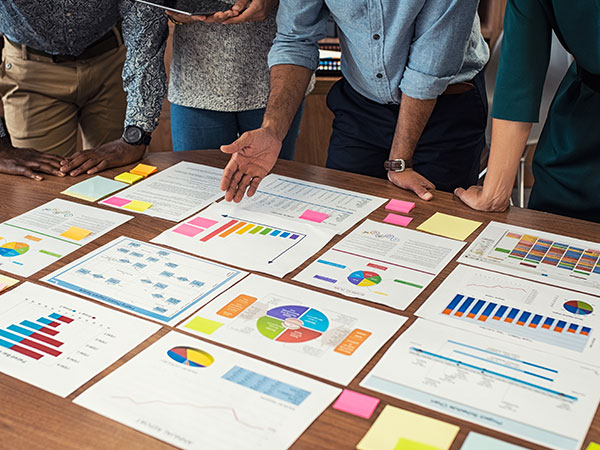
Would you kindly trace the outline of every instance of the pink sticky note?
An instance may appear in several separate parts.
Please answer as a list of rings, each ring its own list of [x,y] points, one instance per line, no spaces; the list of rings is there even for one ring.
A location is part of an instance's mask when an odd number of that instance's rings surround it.
[[[395,214],[389,213],[383,221],[387,223],[394,224],[394,225],[407,226],[413,219],[414,218],[399,215]]]
[[[114,196],[103,201],[103,203],[119,207],[121,207],[131,202],[132,201]]]
[[[334,404],[332,408],[342,411],[367,419],[369,419],[375,410],[380,401],[378,398],[373,397],[360,393],[346,389],[344,389]]]
[[[195,237],[195,236],[203,231],[203,229],[199,228],[186,224],[181,224],[180,226],[172,230],[174,232],[190,237]]]
[[[218,223],[218,221],[200,217],[197,217],[192,220],[188,222],[188,224],[197,226],[203,228],[208,228]]]
[[[323,221],[329,217],[329,215],[328,214],[315,211],[307,209],[299,218],[319,223],[323,222]]]
[[[413,209],[415,205],[413,202],[409,202],[396,199],[391,199],[385,207],[385,209],[402,213],[409,213]]]

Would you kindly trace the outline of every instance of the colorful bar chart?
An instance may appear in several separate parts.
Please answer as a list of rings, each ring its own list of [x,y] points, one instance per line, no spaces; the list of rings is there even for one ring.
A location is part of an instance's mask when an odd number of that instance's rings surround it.
[[[234,234],[239,235],[246,235],[276,237],[293,240],[295,240],[304,235],[290,231],[273,228],[263,224],[257,224],[239,220],[232,219],[216,229],[200,238],[200,242],[207,242],[217,237],[226,238]],[[186,226],[194,226],[194,221],[190,221]],[[206,230],[198,228],[198,233]],[[189,235],[187,229],[183,234]],[[203,219],[204,222],[208,222],[208,219]],[[215,225],[215,220],[211,222]]]
[[[73,322],[73,319],[56,313],[52,313],[47,317],[38,318],[35,322],[28,320],[24,320],[17,324],[13,324],[4,329],[0,329],[0,347],[6,348],[31,358],[38,360],[47,355],[55,357],[59,356],[63,353],[58,349],[64,344],[60,340],[53,338],[60,333],[56,328],[62,323],[67,324]]]
[[[592,328],[539,314],[501,304],[472,297],[467,297],[463,294],[456,294],[441,313],[447,316],[481,325],[522,337],[582,352],[585,348]]]

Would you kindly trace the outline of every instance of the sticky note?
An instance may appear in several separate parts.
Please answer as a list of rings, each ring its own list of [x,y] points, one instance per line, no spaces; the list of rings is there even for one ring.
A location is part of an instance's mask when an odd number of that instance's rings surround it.
[[[409,202],[396,199],[391,199],[385,207],[385,209],[401,213],[409,213],[413,209],[415,205],[413,202]]]
[[[407,226],[413,219],[413,218],[405,216],[397,215],[398,214],[389,213],[384,219],[383,221],[387,223],[394,224],[394,225]]]
[[[0,274],[0,292],[18,283],[20,281],[7,276],[5,276]]]
[[[131,202],[131,200],[121,198],[114,196],[110,198],[103,201],[102,203],[111,205],[119,207],[121,207]]]
[[[299,217],[303,219],[319,223],[323,222],[323,221],[329,217],[329,215],[328,214],[315,211],[308,209]]]
[[[203,228],[208,228],[218,223],[218,221],[201,217],[197,217],[192,220],[186,223],[196,226]]]
[[[158,170],[155,166],[150,166],[146,164],[139,164],[129,171],[129,173],[133,173],[135,175],[140,175],[144,177],[145,178],[149,175],[151,175]]]
[[[74,185],[62,192],[63,194],[88,201],[96,201],[105,197],[127,186],[124,183],[100,176],[95,176]]]
[[[360,393],[346,389],[344,389],[333,405],[333,408],[342,411],[367,419],[369,419],[375,410],[380,401],[378,398],[373,397]]]
[[[417,227],[417,229],[423,231],[459,240],[464,240],[483,223],[479,222],[437,212],[423,223]]]
[[[181,224],[181,225],[174,229],[172,231],[189,237],[194,237],[203,231],[203,229],[186,224]]]
[[[483,449],[488,450],[527,450],[523,447],[508,443],[504,441],[481,434],[473,432],[470,432],[461,447],[461,450],[479,450]],[[600,446],[598,446],[595,450],[600,450]]]
[[[590,442],[590,443],[586,449],[587,450],[600,450],[600,445],[596,443],[592,442]],[[522,447],[518,447],[516,448],[520,448]]]
[[[59,235],[61,236],[70,239],[74,240],[79,241],[87,236],[91,233],[91,231],[81,228],[75,226],[71,226],[70,228],[61,234]]]
[[[152,203],[137,200],[133,200],[125,206],[124,207],[125,209],[129,209],[135,211],[142,212],[146,210],[152,206]]]
[[[121,174],[114,177],[114,180],[120,181],[128,184],[132,184],[144,178],[143,177],[142,175],[133,174],[128,172],[125,172]]]
[[[425,444],[415,441],[404,438],[399,439],[394,448],[394,450],[439,450],[438,447]]]
[[[412,441],[437,448],[441,450],[447,450],[451,445],[459,431],[459,427],[445,422],[388,405],[387,405],[357,446],[357,450],[395,450],[401,439]]]
[[[222,326],[224,324],[198,316],[195,317],[185,325],[185,327],[199,332],[207,334],[211,334]]]

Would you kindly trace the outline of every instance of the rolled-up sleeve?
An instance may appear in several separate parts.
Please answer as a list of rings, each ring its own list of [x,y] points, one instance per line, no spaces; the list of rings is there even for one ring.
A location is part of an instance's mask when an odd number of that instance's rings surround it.
[[[288,64],[302,66],[314,71],[318,67],[319,57],[318,41],[326,36],[326,24],[329,11],[322,0],[280,0],[277,16],[277,26],[278,30],[268,58],[269,67],[282,64]]]
[[[121,4],[121,14],[123,18],[123,34],[124,42],[127,48],[127,56],[123,71],[123,81],[124,89],[127,94],[127,106],[125,122],[125,126],[135,125],[147,132],[152,132],[157,126],[163,101],[167,92],[167,79],[164,64],[164,52],[169,31],[166,16],[161,9],[138,3],[125,0]]]
[[[411,45],[407,64],[399,86],[402,93],[414,98],[423,99],[433,99],[440,95],[461,69],[464,61],[465,52],[474,28],[478,2],[477,0],[428,0],[415,19],[415,26],[413,40]]]

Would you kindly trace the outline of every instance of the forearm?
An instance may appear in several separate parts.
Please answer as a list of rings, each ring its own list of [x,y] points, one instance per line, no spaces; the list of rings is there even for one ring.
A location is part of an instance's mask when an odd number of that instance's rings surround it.
[[[421,100],[402,94],[397,123],[390,153],[390,159],[402,159],[411,160],[415,148],[436,104],[436,99]]]
[[[486,176],[483,189],[483,194],[492,208],[498,205],[504,204],[511,194],[520,159],[525,148],[532,124],[528,122],[519,122],[497,119],[493,119],[492,128],[492,138]]]
[[[283,64],[272,66],[270,73],[270,92],[267,106],[263,121],[262,127],[271,129],[275,134],[279,140],[283,141],[290,127],[294,117],[303,100],[311,76],[313,72],[305,67],[295,65]]]

